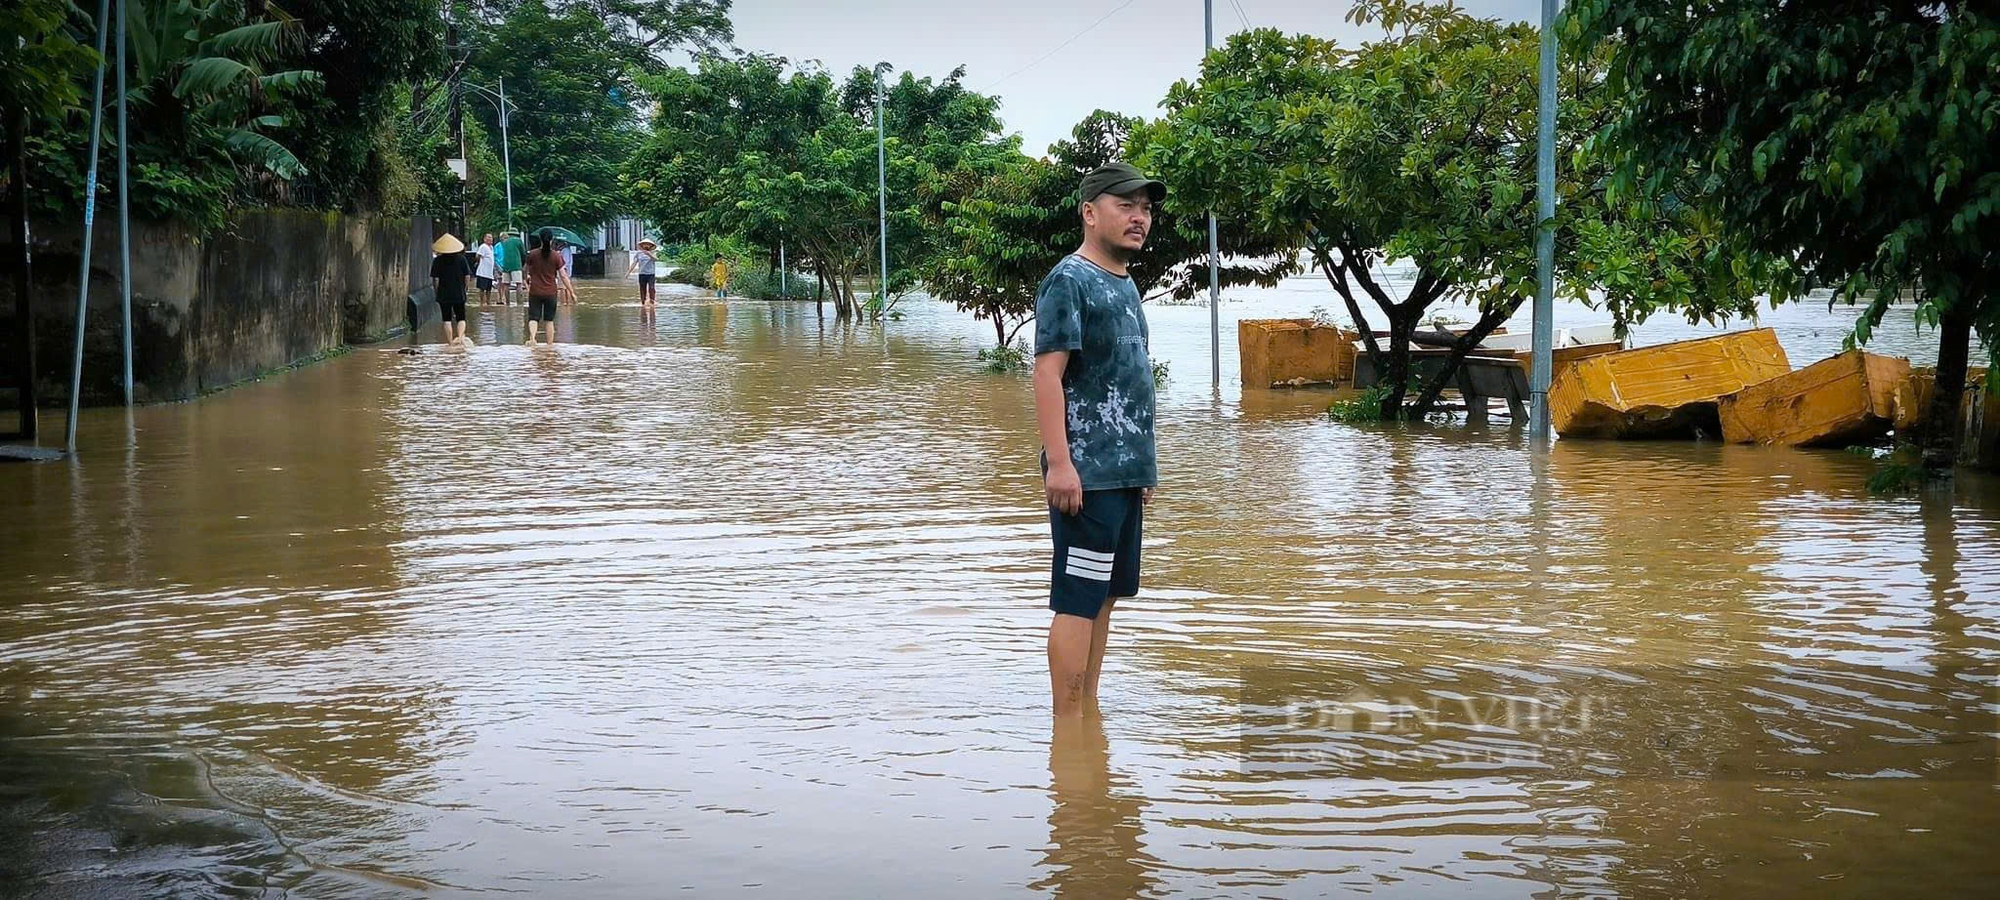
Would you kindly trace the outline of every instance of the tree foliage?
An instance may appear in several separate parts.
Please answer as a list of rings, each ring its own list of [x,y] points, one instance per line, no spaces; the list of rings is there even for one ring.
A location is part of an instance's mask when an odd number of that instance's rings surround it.
[[[492,90],[503,77],[510,106],[509,138],[517,227],[559,226],[581,231],[590,231],[623,210],[624,190],[618,179],[620,168],[643,138],[635,105],[642,95],[632,73],[627,45],[612,34],[600,14],[587,3],[515,2],[502,21],[469,25],[463,30],[470,50],[469,81]],[[485,179],[484,227],[492,231],[505,224],[505,194],[501,178]],[[487,130],[496,146],[499,133],[496,111],[480,99],[468,97],[466,114],[492,126]]]
[[[998,340],[1003,346],[1034,316],[1036,291],[1042,278],[1066,255],[1076,250],[1082,239],[1079,190],[1082,175],[1107,163],[1145,155],[1143,120],[1098,109],[1074,127],[1069,138],[1052,145],[1050,158],[1015,156],[994,171],[969,183],[945,184],[942,193],[960,198],[943,202],[934,232],[948,239],[922,275],[932,293],[994,323]],[[1131,261],[1130,272],[1142,296],[1155,296],[1155,290],[1186,300],[1208,289],[1206,213],[1177,202],[1170,190],[1168,202],[1157,212],[1147,247]],[[1220,234],[1225,261],[1220,274],[1221,285],[1273,284],[1293,267],[1287,248],[1241,229],[1225,228]]]
[[[1470,16],[1448,3],[1363,0],[1353,5],[1349,20],[1383,27],[1383,36],[1351,50],[1319,38],[1260,30],[1237,35],[1205,60],[1199,82],[1177,84],[1168,92],[1166,118],[1147,132],[1147,159],[1175,189],[1184,208],[1214,208],[1223,219],[1283,246],[1303,248],[1361,326],[1367,301],[1389,324],[1386,347],[1364,326],[1366,350],[1388,386],[1383,415],[1424,414],[1453,378],[1459,361],[1535,293],[1535,200],[1538,30]],[[1622,326],[1668,307],[1710,317],[1754,311],[1760,283],[1773,274],[1770,262],[1727,252],[1711,223],[1690,208],[1635,195],[1613,203],[1604,190],[1606,169],[1596,157],[1578,152],[1558,161],[1558,292],[1576,301],[1607,304]],[[1481,318],[1453,343],[1453,355],[1409,402],[1412,338],[1431,306],[1455,294],[1476,305]],[[1563,66],[1560,143],[1574,148],[1607,119],[1612,103],[1594,57]],[[1416,276],[1401,296],[1379,273],[1391,259],[1412,263]]]
[[[320,88],[292,96],[273,137],[294,151],[310,175],[303,190],[286,199],[347,211],[409,212],[408,186],[399,182],[435,178],[443,169],[433,158],[411,157],[401,152],[409,125],[409,86],[441,73],[445,66],[444,28],[437,0],[278,0],[276,5],[295,18],[301,39],[286,47],[281,57],[287,67],[321,73]]]
[[[1730,239],[1754,250],[1788,257],[1835,290],[1835,301],[1867,300],[1852,339],[1864,343],[1896,297],[1908,290],[1918,297],[1919,320],[1938,327],[1941,344],[1932,423],[1956,422],[1970,336],[1975,329],[1993,353],[2000,351],[2000,140],[2000,19],[1989,2],[1884,3],[1865,0],[1694,0],[1665,7],[1601,0],[1579,0],[1570,11],[1573,36],[1594,44],[1607,59],[1607,89],[1625,100],[1616,117],[1605,123],[1598,146],[1618,163],[1612,184],[1618,196],[1672,191],[1721,223]],[[1928,442],[1927,462],[1936,468],[1950,464],[1956,429],[1940,423]]]
[[[873,272],[879,235],[873,71],[857,68],[844,83],[818,68],[795,69],[783,58],[748,54],[734,57],[704,56],[693,71],[673,70],[647,83],[658,104],[651,134],[625,169],[633,200],[671,238],[689,239],[714,234],[737,234],[768,248],[782,241],[831,287],[836,312],[845,318],[872,308],[855,293],[855,282]],[[1015,145],[999,138],[995,101],[964,88],[960,70],[939,81],[906,73],[887,87],[885,124],[892,270],[884,297],[913,285],[938,238],[924,226],[940,195],[924,187],[963,178],[965,172],[999,165]]]

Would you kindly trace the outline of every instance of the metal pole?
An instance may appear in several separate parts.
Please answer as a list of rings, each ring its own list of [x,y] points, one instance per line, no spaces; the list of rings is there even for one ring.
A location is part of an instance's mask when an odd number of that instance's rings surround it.
[[[504,90],[504,77],[498,78],[499,96],[499,122],[503,139],[503,162],[507,207],[507,227],[512,228],[514,220],[513,201],[511,186],[511,159],[508,136],[509,118]]]
[[[879,64],[876,69],[877,85],[876,123],[878,132],[878,208],[880,239],[880,254],[881,276],[879,288],[880,300],[878,315],[886,315],[888,301],[887,294],[889,279],[889,272],[887,248],[886,197],[886,161],[884,119],[884,86],[882,80],[883,69]]]
[[[100,60],[96,75],[90,126],[90,160],[86,178],[79,286],[72,374],[65,440],[66,453],[75,457],[77,422],[80,405],[81,379],[87,309],[99,149],[102,128],[104,75],[106,43],[110,28],[109,15],[109,0],[100,0],[96,49]]]
[[[126,44],[127,21],[129,17],[129,0],[118,0],[118,15],[116,25],[116,88],[119,197],[118,195],[123,369],[123,397],[125,406],[132,406],[134,393],[130,234],[129,217],[129,173],[127,127]]]
[[[1537,287],[1533,311],[1530,391],[1531,395],[1531,441],[1536,448],[1545,449],[1550,443],[1550,415],[1547,396],[1552,377],[1554,261],[1554,217],[1556,213],[1555,174],[1556,72],[1556,28],[1559,0],[1543,0],[1540,54],[1540,105],[1538,131],[1538,182]]]
[[[30,297],[32,252],[27,202],[27,174],[25,141],[29,125],[25,107],[17,107],[13,117],[10,142],[12,173],[12,235],[18,247],[18,268],[16,272],[16,334],[22,345],[22,352],[17,356],[19,423],[19,435],[32,444],[38,437],[37,378],[35,325]]]
[[[1207,218],[1209,250],[1209,271],[1211,326],[1211,352],[1212,386],[1218,389],[1221,381],[1219,343],[1219,244],[1216,218],[1211,210]],[[1213,50],[1213,0],[1205,0],[1205,51]]]
[[[781,298],[788,298],[788,278],[785,245],[781,238],[780,249],[780,268]]]
[[[457,144],[458,156],[466,170],[459,183],[458,198],[458,221],[456,227],[448,230],[455,231],[469,241],[469,187],[470,165],[463,125],[462,99],[464,82],[462,65],[466,60],[461,48],[459,27],[450,4],[446,2],[444,12],[447,20],[446,49],[450,62],[460,64],[454,67],[451,84],[449,120],[453,137]]]

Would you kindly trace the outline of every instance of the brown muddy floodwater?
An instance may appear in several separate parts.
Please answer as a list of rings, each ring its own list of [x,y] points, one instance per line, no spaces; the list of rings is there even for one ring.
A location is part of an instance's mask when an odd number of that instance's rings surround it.
[[[2000,887],[1993,671],[2000,662],[2000,489],[1974,473],[1921,498],[1871,499],[1868,461],[1847,454],[1681,444],[1559,443],[1539,466],[1506,427],[1343,427],[1323,417],[1327,394],[1209,389],[1204,308],[1155,308],[1155,347],[1175,373],[1161,400],[1162,491],[1150,518],[1145,596],[1118,609],[1101,724],[1051,741],[1043,650],[1046,547],[1026,378],[978,370],[988,326],[926,302],[888,326],[820,323],[811,306],[668,297],[654,322],[602,285],[564,316],[555,352],[518,347],[520,309],[480,311],[472,350],[373,348],[193,403],[88,415],[81,462],[0,467],[0,896],[1064,897],[1976,897]],[[1800,364],[1837,346],[1841,315],[1806,309],[1772,317]],[[1228,315],[1300,314],[1324,301],[1305,288],[1248,294]]]

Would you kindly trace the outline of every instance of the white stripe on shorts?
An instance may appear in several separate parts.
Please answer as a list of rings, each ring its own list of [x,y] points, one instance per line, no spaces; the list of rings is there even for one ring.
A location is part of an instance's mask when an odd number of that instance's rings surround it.
[[[1109,570],[1100,571],[1081,567],[1075,563],[1071,563],[1066,570],[1067,575],[1100,582],[1109,582],[1111,578]]]
[[[1113,561],[1101,561],[1077,555],[1072,550],[1067,559],[1067,565],[1097,571],[1109,572],[1113,567]]]
[[[1073,546],[1066,549],[1070,560],[1079,558],[1108,565],[1114,561],[1115,557],[1113,553],[1096,551]]]

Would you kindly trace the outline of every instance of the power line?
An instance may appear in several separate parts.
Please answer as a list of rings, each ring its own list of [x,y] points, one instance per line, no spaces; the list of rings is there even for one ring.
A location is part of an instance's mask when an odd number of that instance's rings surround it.
[[[989,91],[1003,83],[1052,57],[1080,38],[1092,31],[1119,12],[1132,5],[1137,0],[1125,0],[1125,2],[1114,8],[1086,27],[1072,36],[1044,55],[988,85],[983,90]]]
[[[1250,22],[1241,3],[1236,0],[1229,0],[1230,4],[1235,10],[1245,30],[1252,30],[1253,27]]]

